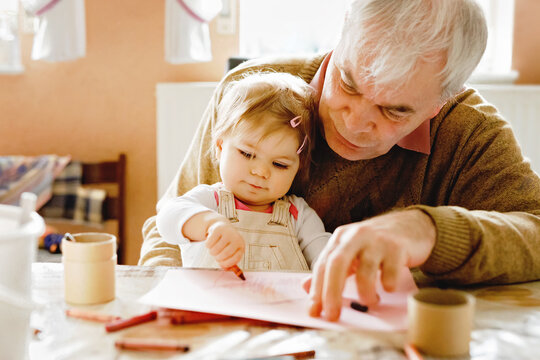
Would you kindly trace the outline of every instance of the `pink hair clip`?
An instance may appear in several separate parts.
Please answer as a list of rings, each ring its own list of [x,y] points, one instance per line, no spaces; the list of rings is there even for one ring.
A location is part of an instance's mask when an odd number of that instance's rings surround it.
[[[291,127],[296,128],[301,122],[301,116],[297,116],[289,121],[291,122],[290,123]],[[297,151],[297,155],[298,153],[299,155],[305,146],[307,141],[307,135],[306,135],[300,147]]]
[[[306,144],[307,140],[307,134],[304,138],[303,142],[299,149],[297,150],[297,154],[300,154]]]
[[[294,117],[294,118],[290,120],[290,123],[291,127],[296,128],[301,122],[301,116],[298,116]]]

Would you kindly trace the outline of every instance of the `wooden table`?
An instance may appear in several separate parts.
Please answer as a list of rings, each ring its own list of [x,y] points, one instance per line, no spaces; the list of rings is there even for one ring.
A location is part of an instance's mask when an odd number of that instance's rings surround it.
[[[227,321],[211,323],[184,325],[170,325],[166,318],[113,333],[106,333],[103,324],[65,317],[65,310],[71,307],[63,301],[63,265],[56,263],[34,263],[32,267],[34,300],[42,304],[41,308],[32,313],[31,326],[42,331],[30,343],[30,359],[78,359],[244,359],[307,350],[316,350],[316,359],[407,359],[402,351],[406,333],[345,332],[339,332],[279,326],[266,326],[251,321]],[[525,284],[471,289],[467,290],[477,297],[475,328],[472,335],[470,359],[540,359],[540,281]],[[159,283],[168,267],[145,267],[118,265],[117,270],[116,299],[106,304],[77,307],[82,309],[129,317],[151,310],[148,306],[138,303],[137,299]],[[190,345],[191,351],[185,354],[177,353],[136,352],[116,349],[114,343],[118,338],[141,337],[145,336],[172,339],[180,339]]]

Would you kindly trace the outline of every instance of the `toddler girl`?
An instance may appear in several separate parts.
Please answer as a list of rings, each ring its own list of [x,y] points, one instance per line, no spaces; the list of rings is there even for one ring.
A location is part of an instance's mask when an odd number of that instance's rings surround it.
[[[314,128],[313,124],[314,104],[311,87],[299,78],[286,73],[255,73],[231,83],[226,90],[218,108],[216,124],[212,134],[213,150],[218,162],[222,182],[211,185],[199,185],[182,196],[168,201],[157,214],[157,226],[160,233],[167,242],[181,245],[183,265],[187,267],[221,267],[225,269],[237,265],[244,270],[281,270],[308,271],[330,237],[321,220],[302,198],[292,195],[287,195],[295,177],[306,178],[308,174]]]

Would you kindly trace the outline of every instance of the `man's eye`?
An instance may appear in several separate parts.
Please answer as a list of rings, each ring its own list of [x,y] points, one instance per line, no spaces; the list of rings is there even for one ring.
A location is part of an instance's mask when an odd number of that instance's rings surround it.
[[[356,91],[352,86],[348,84],[341,78],[340,79],[340,85],[343,90],[347,93],[352,94],[356,93]]]
[[[244,157],[248,159],[251,159],[253,156],[253,154],[248,152],[246,152],[242,150],[238,150],[240,154]]]
[[[386,116],[392,120],[397,120],[395,121],[401,120],[406,117],[406,114],[402,112],[394,110],[384,109],[383,107],[383,112]]]
[[[273,162],[273,165],[278,168],[281,169],[288,169],[289,167],[290,166],[277,162]]]

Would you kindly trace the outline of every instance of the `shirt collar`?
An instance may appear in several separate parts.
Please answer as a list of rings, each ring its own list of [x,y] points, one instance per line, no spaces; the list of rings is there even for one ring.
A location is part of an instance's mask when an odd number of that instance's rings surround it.
[[[409,150],[429,155],[431,146],[430,141],[430,119],[428,119],[409,134],[400,140],[397,144],[400,147]],[[319,102],[321,96],[328,64],[332,54],[330,51],[326,56],[309,85],[314,88],[316,92],[316,101]]]
[[[244,203],[235,196],[234,198],[235,206],[236,209],[247,211],[255,211],[250,208]],[[295,220],[298,220],[298,214],[299,212],[295,205],[291,202],[290,201],[289,211],[293,216]],[[217,191],[214,191],[214,197],[216,202],[216,206],[219,206],[219,196]],[[264,213],[272,213],[273,211],[273,204],[263,211],[260,212]],[[223,187],[223,183],[219,183],[222,185]]]

